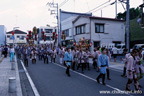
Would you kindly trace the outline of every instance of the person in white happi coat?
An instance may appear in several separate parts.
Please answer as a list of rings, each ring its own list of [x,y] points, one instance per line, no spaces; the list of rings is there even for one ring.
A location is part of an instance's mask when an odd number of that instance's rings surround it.
[[[91,54],[87,48],[86,49],[84,55],[85,68],[85,70],[87,66],[88,68],[88,70],[90,70],[89,63],[89,57]]]
[[[85,64],[84,59],[84,52],[81,47],[78,53],[78,62],[77,71],[79,68],[81,64],[82,68],[81,66],[82,69],[82,73],[85,73],[83,71],[84,71],[83,67],[84,69],[84,62]]]
[[[126,86],[126,91],[131,91],[130,86],[131,85],[133,80],[134,80],[134,85],[136,90],[140,90],[139,84],[136,72],[136,59],[135,58],[136,54],[136,50],[133,50],[131,54],[131,56],[129,56],[129,58],[127,66],[127,76],[128,80]]]
[[[63,48],[62,46],[59,50],[59,52],[60,64],[63,64],[63,60],[65,52],[63,49]]]
[[[99,55],[97,49],[98,48],[95,48],[93,54],[92,53],[93,57],[93,66],[95,70],[97,67],[97,71],[98,71],[97,64],[97,60]]]
[[[72,67],[71,65],[73,71],[74,69],[75,71],[76,59],[75,61],[76,57],[76,51],[74,47],[71,47],[71,51],[73,58]]]
[[[31,53],[32,59],[32,64],[36,64],[36,59],[37,53],[35,49],[33,49]]]
[[[56,52],[55,48],[53,48],[50,52],[51,60],[52,63],[52,60],[55,64]]]
[[[125,55],[125,58],[123,59],[124,63],[123,75],[120,76],[125,77],[126,75],[126,70],[129,57],[130,56],[131,56],[129,52],[128,54],[128,49],[124,49],[123,51]]]

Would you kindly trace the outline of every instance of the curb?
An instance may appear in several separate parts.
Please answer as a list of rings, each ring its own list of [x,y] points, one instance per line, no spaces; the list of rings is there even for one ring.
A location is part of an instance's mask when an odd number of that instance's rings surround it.
[[[20,61],[21,63],[27,77],[31,86],[35,96],[40,96],[39,92],[38,91],[31,78],[29,74],[22,61],[21,59]]]
[[[16,92],[17,96],[23,96],[22,91],[20,80],[20,78],[18,68],[17,59],[15,55],[15,59],[16,69],[16,85],[17,83],[16,88]]]

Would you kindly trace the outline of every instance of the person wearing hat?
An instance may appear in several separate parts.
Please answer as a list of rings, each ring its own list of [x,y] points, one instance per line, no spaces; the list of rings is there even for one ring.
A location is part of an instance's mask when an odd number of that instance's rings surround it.
[[[100,72],[99,76],[96,78],[97,82],[100,83],[99,79],[102,77],[102,84],[105,85],[105,79],[106,69],[109,68],[109,64],[107,55],[106,54],[106,49],[103,47],[102,49],[101,47],[102,53],[98,58],[98,65]]]
[[[66,65],[67,69],[66,70],[66,74],[70,77],[71,76],[69,71],[71,64],[73,61],[73,57],[71,51],[70,53],[70,48],[68,47],[66,52],[65,53],[64,58]]]

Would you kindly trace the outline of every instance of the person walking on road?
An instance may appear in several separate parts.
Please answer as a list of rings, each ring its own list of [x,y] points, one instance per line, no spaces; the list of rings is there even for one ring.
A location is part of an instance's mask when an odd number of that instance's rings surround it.
[[[70,77],[71,76],[69,71],[71,64],[73,61],[73,57],[71,51],[70,53],[70,48],[67,48],[67,52],[65,53],[64,58],[66,65],[67,69],[66,70],[66,74]]]
[[[114,62],[116,62],[116,58],[118,53],[118,50],[115,46],[114,48],[113,46],[112,51],[114,59]]]
[[[32,59],[32,64],[36,64],[36,59],[37,53],[35,49],[33,49],[32,53],[31,51]]]
[[[48,65],[48,52],[46,48],[45,47],[44,56],[44,64],[47,62]]]
[[[14,57],[14,49],[11,45],[10,52],[10,61],[13,61]]]
[[[110,52],[107,48],[106,50],[106,54],[108,58],[108,63],[110,61],[111,55],[110,57]],[[110,76],[110,72],[109,68],[106,69],[107,73],[107,79],[110,80],[111,80]]]
[[[92,53],[93,57],[93,64],[94,70],[95,68],[98,72],[97,63],[98,55],[97,48],[95,48],[93,54]]]
[[[88,49],[86,48],[84,55],[84,59],[85,65],[84,63],[85,67],[84,65],[85,69],[88,68],[89,71],[90,69],[89,62],[89,58],[91,54],[90,53]]]
[[[84,52],[82,48],[81,47],[78,53],[78,62],[77,71],[79,68],[81,64],[82,68],[81,66],[82,69],[82,73],[84,73],[84,62],[85,64],[84,59]]]
[[[50,51],[51,57],[51,63],[53,61],[55,64],[56,53],[57,55],[55,48],[54,48]]]
[[[128,54],[128,49],[124,49],[125,58],[123,59],[124,63],[123,75],[120,76],[125,77],[126,77],[126,73],[127,65],[130,54],[129,52]]]
[[[126,86],[126,91],[131,91],[130,86],[131,85],[133,80],[134,80],[134,84],[135,88],[137,91],[140,90],[140,86],[138,80],[136,70],[136,59],[135,58],[136,54],[136,50],[133,50],[131,54],[131,56],[129,56],[129,58],[127,66],[127,76],[128,80]]]
[[[24,58],[24,64],[27,68],[28,66],[28,49],[25,47],[23,54],[24,55],[23,58],[24,56],[23,60]]]
[[[5,44],[4,51],[4,57],[7,58],[8,50],[7,44],[6,46]]]
[[[100,70],[100,74],[99,75],[96,79],[99,84],[100,82],[99,80],[102,76],[102,84],[105,85],[105,79],[106,69],[109,68],[109,64],[107,55],[106,54],[106,49],[103,47],[102,49],[101,47],[102,53],[98,58],[98,66]]]
[[[75,66],[76,62],[75,64],[75,58],[76,52],[73,46],[71,49],[71,51],[72,55],[74,60],[73,59],[74,62],[72,64],[72,70],[75,70]]]
[[[65,52],[64,51],[62,47],[60,47],[59,52],[60,64],[63,64],[63,60]]]

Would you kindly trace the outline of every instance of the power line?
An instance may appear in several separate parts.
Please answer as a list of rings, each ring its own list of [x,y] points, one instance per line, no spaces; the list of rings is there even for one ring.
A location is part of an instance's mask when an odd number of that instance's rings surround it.
[[[111,0],[108,1],[94,8],[87,12],[87,13],[90,12],[91,12],[104,5],[110,2]]]
[[[60,6],[64,4],[62,3],[64,3],[68,0],[64,0],[61,4],[58,5]]]
[[[61,7],[69,1],[70,0],[66,0],[60,4],[59,7],[60,8]]]
[[[111,5],[112,4],[109,4],[105,6],[94,11],[95,12],[107,7]]]
[[[92,12],[95,12],[103,9],[103,8],[105,8],[116,3],[115,1],[101,8],[100,8]],[[121,2],[120,2],[121,3]],[[124,7],[124,6],[123,7]],[[124,9],[125,9],[125,8]]]

